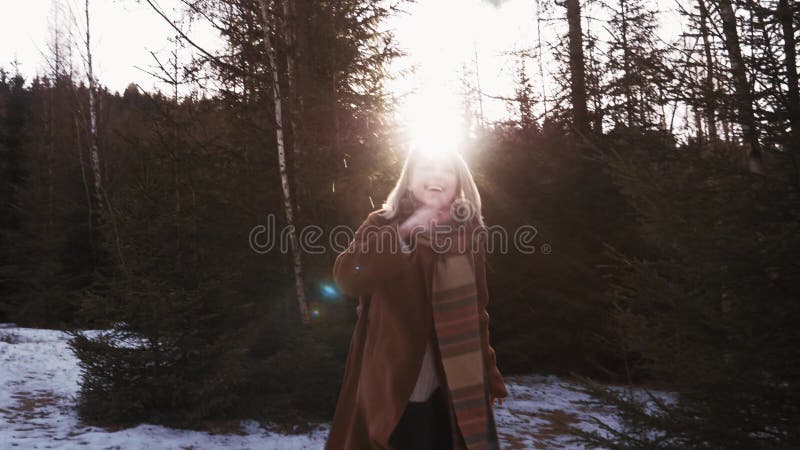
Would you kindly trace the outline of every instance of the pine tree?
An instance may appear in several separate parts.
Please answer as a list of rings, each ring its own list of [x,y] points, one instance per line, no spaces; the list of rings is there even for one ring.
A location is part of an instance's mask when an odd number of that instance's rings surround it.
[[[800,318],[796,297],[800,289],[795,254],[800,251],[798,190],[785,180],[757,178],[741,171],[737,161],[728,154],[702,155],[680,149],[658,137],[639,142],[620,136],[603,143],[602,158],[635,210],[646,248],[638,255],[608,246],[608,254],[615,262],[606,269],[614,287],[609,291],[617,332],[616,347],[627,360],[627,384],[655,381],[664,390],[671,392],[671,400],[656,396],[635,397],[627,389],[618,390],[584,380],[582,390],[595,396],[591,404],[613,405],[619,412],[617,425],[600,422],[601,432],[589,433],[575,429],[571,430],[583,443],[610,448],[796,448],[800,443],[800,389],[795,381],[800,367],[797,349],[800,333],[792,324]]]
[[[798,48],[795,36],[797,28],[794,18],[800,11],[793,2],[781,0],[774,0],[764,2],[744,1],[739,7],[747,16],[742,25],[741,41],[744,48],[748,49],[742,56],[745,65],[750,69],[749,73],[753,94],[753,112],[761,143],[766,149],[787,150],[794,162],[786,162],[795,166],[795,183],[799,182],[800,176],[797,167],[797,160],[800,123],[799,113],[797,106],[800,102],[800,92],[796,60]]]
[[[569,37],[569,60],[571,87],[571,99],[573,115],[573,124],[578,131],[586,135],[590,129],[588,116],[585,71],[585,61],[583,51],[583,42],[581,7],[579,0],[566,0],[565,4],[567,11],[567,20],[569,28],[568,39]]]
[[[528,76],[523,58],[518,58],[515,74],[516,81],[515,92],[515,98],[517,106],[517,111],[519,119],[519,125],[526,134],[531,132],[537,130],[538,126],[534,118],[533,105],[535,98],[530,78]]]
[[[718,9],[722,22],[725,46],[730,64],[730,68],[734,83],[734,93],[735,97],[738,123],[741,129],[744,146],[744,159],[749,170],[754,173],[763,174],[764,170],[762,158],[761,144],[759,140],[753,104],[753,93],[741,49],[737,20],[731,0],[716,0],[714,3]]]
[[[18,194],[27,179],[25,145],[26,138],[24,134],[27,121],[30,115],[31,102],[29,93],[25,88],[25,78],[17,71],[9,78],[5,70],[0,70],[0,174],[0,209],[0,257],[0,290],[3,294],[3,300],[0,304],[0,317],[10,318],[14,316],[19,305],[8,300],[13,295],[19,293],[20,288],[17,284],[20,274],[19,270],[10,251],[15,233],[19,231],[21,219]]]
[[[662,62],[665,52],[655,41],[657,21],[655,12],[649,8],[644,0],[618,0],[612,4],[607,4],[611,14],[609,22],[610,41],[606,54],[605,68],[611,75],[604,89],[608,94],[611,103],[608,108],[608,115],[617,124],[623,124],[630,128],[635,127],[652,128],[658,125],[656,118],[657,108],[662,102],[658,94],[658,85],[663,85]]]

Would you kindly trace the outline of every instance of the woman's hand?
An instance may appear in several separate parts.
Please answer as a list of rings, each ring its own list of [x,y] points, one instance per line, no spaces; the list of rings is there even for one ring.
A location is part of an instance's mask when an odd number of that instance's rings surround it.
[[[378,211],[373,211],[356,231],[352,241],[348,245],[337,257],[334,263],[333,272],[334,280],[344,295],[350,297],[359,297],[369,294],[384,281],[400,271],[411,258],[411,253],[390,251],[377,251],[377,249],[392,249],[397,240],[397,226],[386,223],[386,220],[379,216]]]
[[[412,231],[425,233],[432,229],[435,225],[444,225],[453,221],[449,208],[443,209],[439,209],[426,205],[422,205],[415,210],[398,228],[402,238],[407,239],[410,235]]]

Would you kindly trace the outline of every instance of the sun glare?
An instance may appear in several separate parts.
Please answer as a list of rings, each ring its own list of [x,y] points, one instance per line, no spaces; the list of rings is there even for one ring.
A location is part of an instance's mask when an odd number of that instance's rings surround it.
[[[454,97],[441,92],[429,92],[420,92],[410,110],[410,117],[407,117],[406,126],[407,138],[409,142],[410,148],[417,149],[432,157],[437,157],[449,151],[456,151],[465,138],[465,131],[462,119],[457,106],[453,104]]]
[[[411,75],[398,81],[394,91],[402,93],[402,101],[398,111],[398,118],[404,126],[406,140],[411,148],[420,150],[434,157],[447,152],[458,150],[472,130],[474,119],[466,120],[471,114],[464,101],[471,102],[475,109],[476,99],[467,99],[464,94],[474,78],[475,58],[476,52],[487,54],[495,53],[482,47],[482,43],[491,41],[492,33],[485,37],[481,26],[488,16],[494,15],[495,9],[483,0],[439,0],[431,2],[421,2],[412,8],[412,14],[398,18],[396,23],[400,28],[414,31],[404,33],[401,44],[408,53],[402,64],[414,69]]]

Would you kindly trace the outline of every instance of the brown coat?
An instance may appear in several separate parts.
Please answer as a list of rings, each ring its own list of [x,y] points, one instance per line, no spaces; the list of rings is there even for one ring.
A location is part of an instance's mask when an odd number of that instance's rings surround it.
[[[325,450],[390,450],[389,437],[399,421],[414,388],[424,355],[427,337],[435,339],[430,292],[434,254],[432,248],[419,245],[410,253],[401,253],[399,238],[395,230],[397,219],[390,221],[378,215],[381,209],[370,213],[355,235],[349,247],[336,258],[333,271],[335,281],[346,296],[358,298],[358,319],[351,340],[341,389]],[[488,299],[485,269],[485,248],[481,248],[475,260],[482,342],[490,392],[495,398],[508,396],[503,378],[496,366],[495,353],[489,343],[489,316],[486,310]],[[443,390],[450,406],[451,428],[456,449],[465,448],[457,428],[448,389]],[[437,345],[434,345],[440,380],[445,380]],[[382,245],[382,251],[375,251],[377,243]]]

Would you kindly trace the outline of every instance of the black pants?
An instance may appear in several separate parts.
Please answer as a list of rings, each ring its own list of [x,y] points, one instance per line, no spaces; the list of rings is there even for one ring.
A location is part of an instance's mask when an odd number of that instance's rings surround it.
[[[453,446],[447,404],[440,385],[426,402],[409,402],[389,440],[390,445],[396,450],[452,450]]]

